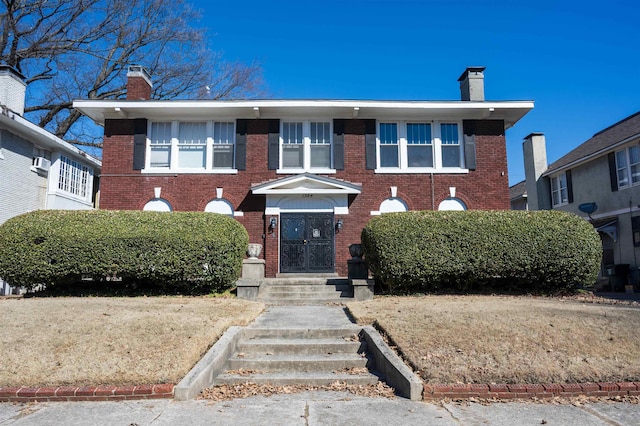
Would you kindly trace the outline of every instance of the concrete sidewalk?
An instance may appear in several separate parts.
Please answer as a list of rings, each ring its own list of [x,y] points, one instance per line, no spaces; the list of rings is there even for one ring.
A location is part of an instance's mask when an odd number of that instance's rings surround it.
[[[289,395],[262,396],[219,402],[200,400],[184,401],[160,400],[108,402],[61,402],[20,404],[0,403],[0,425],[136,425],[344,425],[541,425],[636,425],[640,416],[640,405],[621,403],[593,403],[580,406],[521,402],[497,403],[488,405],[447,403],[439,404],[410,401],[406,399],[367,398],[341,392],[307,392]]]

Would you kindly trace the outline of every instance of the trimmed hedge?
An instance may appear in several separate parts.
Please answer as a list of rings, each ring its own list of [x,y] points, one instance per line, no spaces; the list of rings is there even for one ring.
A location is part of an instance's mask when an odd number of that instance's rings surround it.
[[[84,278],[105,282],[108,277],[120,277],[124,286],[143,286],[175,292],[200,293],[230,288],[239,276],[248,241],[248,235],[244,227],[234,219],[222,215],[200,212],[176,212],[168,213],[141,211],[70,211],[44,210],[25,214],[11,219],[0,226],[0,275],[12,285],[32,289],[40,285],[74,285]]]
[[[602,254],[601,241],[591,224],[575,215],[559,211],[464,211],[458,212],[423,211],[387,214],[371,219],[362,232],[361,236],[364,255],[370,269],[377,279],[394,291],[423,292],[482,292],[497,291],[527,293],[549,293],[570,292],[585,284],[594,284],[598,273]]]

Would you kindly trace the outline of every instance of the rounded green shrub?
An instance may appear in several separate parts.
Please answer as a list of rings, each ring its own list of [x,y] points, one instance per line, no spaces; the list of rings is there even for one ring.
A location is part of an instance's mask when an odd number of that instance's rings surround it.
[[[105,282],[113,278],[125,286],[145,286],[172,292],[200,293],[230,288],[239,276],[248,241],[248,234],[242,225],[230,217],[204,212],[175,212],[169,213],[138,211],[72,211],[44,210],[25,214],[11,219],[0,226],[0,276],[13,285],[32,289],[38,286],[73,285],[89,278],[96,282]]]
[[[591,224],[575,215],[559,211],[446,211],[421,211],[387,214],[371,219],[362,232],[361,236],[364,255],[370,269],[376,278],[394,291],[445,292],[490,292],[555,293],[573,291],[582,285],[595,283],[602,255],[601,240]]]

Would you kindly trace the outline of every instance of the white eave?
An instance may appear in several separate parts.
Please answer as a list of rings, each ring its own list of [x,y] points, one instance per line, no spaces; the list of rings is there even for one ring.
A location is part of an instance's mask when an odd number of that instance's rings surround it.
[[[362,100],[182,100],[162,101],[158,100],[142,101],[114,100],[75,100],[72,106],[99,124],[103,124],[106,119],[127,119],[146,118],[152,120],[207,120],[214,119],[308,117],[382,119],[427,119],[431,120],[444,119],[485,119],[504,120],[506,129],[511,127],[535,106],[533,101],[384,101]]]
[[[361,185],[326,177],[305,173],[275,180],[251,186],[252,193],[260,195],[284,195],[307,194],[323,194],[327,195],[346,194],[361,194]]]
[[[102,165],[100,160],[81,150],[46,130],[32,123],[13,111],[3,108],[0,110],[0,124],[1,124],[16,134],[34,143],[44,149],[61,152],[73,159],[81,161],[91,166],[99,172]]]

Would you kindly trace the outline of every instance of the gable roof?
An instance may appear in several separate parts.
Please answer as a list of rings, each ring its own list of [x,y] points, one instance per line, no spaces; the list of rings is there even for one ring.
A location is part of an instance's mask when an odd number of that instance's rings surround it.
[[[553,173],[579,164],[595,156],[603,155],[617,146],[625,143],[632,139],[640,136],[640,111],[602,130],[589,139],[550,165],[547,170],[543,175],[546,176]]]
[[[280,195],[285,194],[361,194],[362,185],[327,177],[306,173],[301,174],[278,179],[251,186],[252,194]]]
[[[526,187],[526,181],[522,181],[520,182],[515,184],[509,188],[509,190],[510,200],[513,201],[517,199],[524,198],[528,197],[527,196]]]

